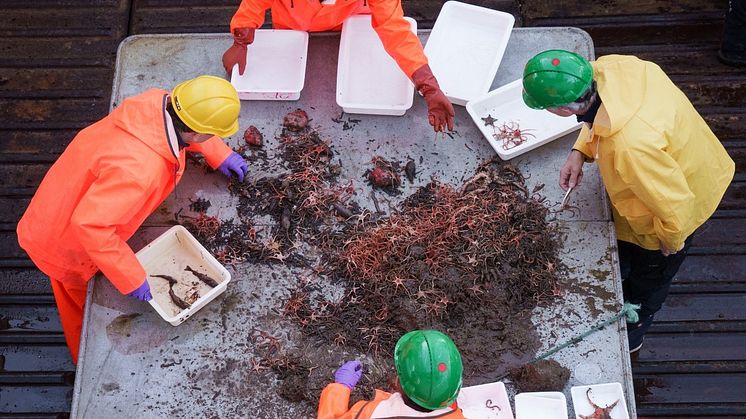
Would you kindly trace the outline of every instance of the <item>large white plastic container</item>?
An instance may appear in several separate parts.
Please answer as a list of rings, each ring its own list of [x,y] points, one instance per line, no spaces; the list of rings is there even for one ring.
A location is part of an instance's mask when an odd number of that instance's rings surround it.
[[[246,70],[242,76],[238,74],[238,65],[234,65],[231,75],[231,82],[236,89],[241,100],[298,100],[304,86],[308,45],[308,33],[304,31],[288,30],[261,30],[256,30],[254,42],[248,46]]]
[[[499,156],[504,160],[508,160],[538,147],[578,129],[581,125],[574,116],[570,117],[561,117],[544,110],[537,110],[530,108],[522,101],[522,80],[518,79],[466,104],[467,111],[482,133]],[[501,141],[494,138],[495,130],[504,124],[514,122],[526,135],[526,141],[519,145],[512,148],[506,149]],[[494,127],[487,125],[483,119],[489,116],[495,118]]]
[[[528,392],[516,394],[514,401],[515,401],[516,419],[568,419],[567,402],[563,393],[559,392]]]
[[[438,81],[441,89],[451,102],[458,105],[464,105],[469,101],[487,93],[494,79],[508,42],[515,20],[511,14],[455,1],[448,1],[443,5],[424,48],[431,68]]]
[[[615,382],[601,384],[578,386],[572,386],[571,391],[574,413],[577,415],[590,415],[594,412],[594,408],[587,399],[590,397],[594,404],[602,408],[606,407],[617,401],[618,401],[614,408],[609,412],[611,417],[615,419],[629,419],[625,398],[621,383]],[[589,396],[587,395],[587,389],[591,389]]]
[[[392,57],[386,52],[378,35],[372,27],[370,15],[355,15],[345,20],[342,29],[340,43],[337,74],[336,95],[337,104],[347,113],[402,116],[413,105],[414,86]],[[405,17],[410,24],[413,33],[416,33],[417,25],[415,20]]]
[[[513,419],[513,415],[509,399],[506,391],[505,386],[502,382],[494,382],[485,384],[467,387],[461,389],[457,398],[457,404],[463,411],[465,417],[469,418],[492,419]]]
[[[153,298],[149,303],[162,318],[174,326],[179,325],[208,303],[224,292],[231,277],[230,273],[182,226],[178,225],[169,229],[138,252],[136,256],[146,271]],[[167,275],[176,279],[180,282],[173,287],[178,297],[185,298],[185,291],[197,292],[200,297],[186,309],[180,309],[170,300],[168,280],[150,276],[153,275]],[[191,273],[185,270],[187,266],[199,272],[206,274],[218,282],[218,286],[212,288],[205,284]]]

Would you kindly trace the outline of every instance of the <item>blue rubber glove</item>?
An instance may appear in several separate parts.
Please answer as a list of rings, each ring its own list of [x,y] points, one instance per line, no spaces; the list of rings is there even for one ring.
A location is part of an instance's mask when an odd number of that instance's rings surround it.
[[[133,291],[127,294],[127,295],[135,298],[141,301],[150,301],[152,298],[152,296],[148,282],[145,280],[142,285]]]
[[[335,382],[344,385],[353,390],[362,376],[362,365],[360,361],[357,360],[353,361],[349,361],[342,365],[335,373]]]
[[[237,177],[239,182],[243,182],[244,178],[248,171],[248,166],[246,162],[242,156],[235,152],[234,152],[228,156],[218,168],[219,171],[229,178],[231,177],[231,172],[235,173]]]

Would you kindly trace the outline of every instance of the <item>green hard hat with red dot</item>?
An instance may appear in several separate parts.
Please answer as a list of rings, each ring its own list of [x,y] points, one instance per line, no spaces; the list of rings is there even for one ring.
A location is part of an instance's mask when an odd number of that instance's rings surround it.
[[[416,330],[403,335],[397,342],[394,352],[394,361],[402,390],[408,398],[420,406],[429,410],[437,410],[448,406],[455,401],[461,388],[463,367],[460,353],[451,339],[441,332],[434,330]]]
[[[547,50],[536,55],[527,62],[523,74],[523,99],[526,105],[534,109],[542,109],[563,106],[573,102],[582,96],[593,83],[593,69],[588,60],[578,54],[563,50]]]

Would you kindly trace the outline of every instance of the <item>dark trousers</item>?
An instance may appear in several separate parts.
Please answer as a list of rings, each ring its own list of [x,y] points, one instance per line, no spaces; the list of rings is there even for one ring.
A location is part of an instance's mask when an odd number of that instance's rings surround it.
[[[730,0],[728,3],[719,53],[719,58],[726,64],[741,66],[746,65],[746,0]]]
[[[660,250],[648,250],[628,242],[618,241],[621,274],[624,300],[641,306],[638,323],[627,323],[630,350],[641,344],[645,333],[652,323],[655,313],[660,310],[668,294],[671,282],[684,260],[691,244],[693,234],[687,238],[683,249],[675,254],[665,257]]]

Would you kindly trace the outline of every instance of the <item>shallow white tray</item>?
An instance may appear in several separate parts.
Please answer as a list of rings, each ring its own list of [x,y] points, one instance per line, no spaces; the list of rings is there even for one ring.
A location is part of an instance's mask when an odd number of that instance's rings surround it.
[[[372,27],[370,15],[356,15],[345,20],[341,34],[337,74],[336,95],[337,104],[343,108],[344,112],[351,113],[401,116],[413,105],[414,86],[392,57],[386,52],[378,35]],[[404,17],[411,24],[412,32],[416,34],[417,26],[415,19]]]
[[[515,400],[516,419],[568,419],[567,402],[563,393],[559,392],[528,392],[516,394]]]
[[[513,415],[510,403],[504,384],[500,382],[479,385],[462,388],[458,395],[457,402],[458,406],[462,409],[465,417],[469,418],[492,419],[513,419]]]
[[[568,117],[561,117],[544,110],[537,110],[530,108],[522,101],[522,80],[520,79],[501,87],[485,95],[467,103],[466,107],[467,111],[482,133],[499,156],[505,161],[529,151],[578,129],[581,125],[574,116]],[[519,145],[506,150],[501,141],[494,138],[495,131],[504,123],[514,122],[521,130],[525,130],[526,141]],[[494,129],[482,120],[489,116],[496,119]]]
[[[625,398],[621,384],[617,382],[613,383],[609,383],[580,386],[575,386],[571,388],[571,393],[574,411],[576,415],[591,415],[595,410],[588,401],[588,397],[586,394],[587,389],[591,387],[590,397],[596,405],[603,408],[618,400],[616,406],[609,412],[611,417],[615,419],[629,419]]]
[[[454,104],[461,105],[488,92],[503,56],[515,21],[513,15],[495,10],[454,1],[448,1],[443,5],[424,48],[431,68],[443,92]]]
[[[225,291],[227,285],[231,278],[230,273],[182,226],[178,225],[169,229],[138,252],[136,256],[148,274],[147,280],[150,286],[153,298],[149,303],[162,318],[174,326],[179,325],[212,300]],[[200,296],[189,308],[182,310],[171,301],[168,282],[164,279],[150,276],[153,275],[168,275],[180,281],[174,287],[175,293],[182,298],[191,290],[196,290]],[[211,288],[185,269],[187,265],[196,271],[206,274],[219,282],[215,288]]]
[[[266,30],[260,29],[255,32],[254,42],[248,46],[247,63],[243,76],[238,74],[238,65],[234,66],[231,76],[231,82],[236,89],[241,100],[298,100],[304,85],[308,44],[308,33],[304,31],[288,30]]]

